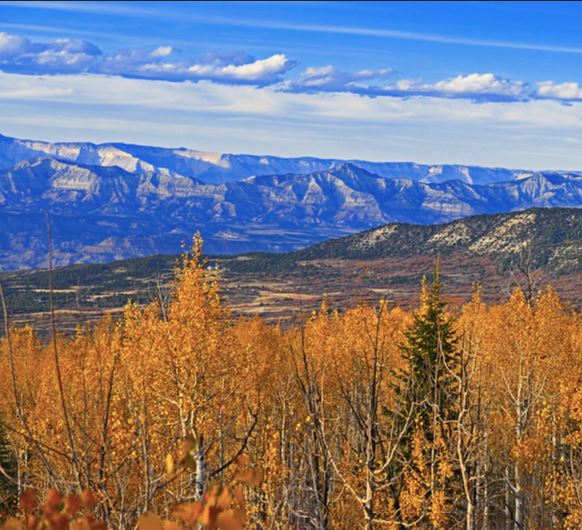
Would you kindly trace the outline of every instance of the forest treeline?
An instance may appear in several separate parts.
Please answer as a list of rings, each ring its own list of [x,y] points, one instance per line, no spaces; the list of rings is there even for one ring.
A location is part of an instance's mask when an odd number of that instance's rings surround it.
[[[93,491],[89,510],[110,529],[133,529],[141,514],[152,513],[171,521],[177,504],[198,500],[228,483],[244,478],[234,492],[245,505],[245,527],[255,529],[552,529],[582,528],[582,315],[564,306],[550,287],[531,298],[517,288],[505,302],[494,305],[483,304],[477,288],[470,302],[451,313],[441,301],[438,268],[430,282],[422,282],[418,307],[413,313],[385,302],[337,311],[323,301],[321,309],[294,326],[284,329],[260,319],[235,319],[221,299],[219,281],[205,270],[199,240],[178,270],[171,300],[142,308],[129,304],[122,319],[105,319],[93,326],[80,326],[73,337],[56,336],[44,345],[31,327],[7,329],[0,348],[0,502],[3,513],[21,513],[29,493]],[[162,528],[175,530],[188,526],[182,521]],[[241,461],[253,470],[241,471]]]

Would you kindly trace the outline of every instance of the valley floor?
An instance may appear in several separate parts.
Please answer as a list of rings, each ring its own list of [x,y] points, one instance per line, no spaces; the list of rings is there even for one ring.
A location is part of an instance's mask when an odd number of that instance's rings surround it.
[[[211,261],[212,275],[216,266],[222,270],[220,277],[223,295],[236,315],[252,317],[258,315],[270,321],[288,323],[318,308],[325,295],[329,304],[342,310],[364,302],[374,302],[385,296],[389,304],[411,308],[417,305],[419,286],[423,275],[430,274],[434,267],[434,257],[386,258],[368,260],[326,259],[270,264],[259,256],[220,257]],[[58,329],[70,332],[80,323],[97,320],[105,314],[121,315],[129,299],[143,304],[169,295],[176,257],[144,258],[157,261],[142,270],[138,267],[139,260],[132,260],[128,269],[123,262],[55,270],[55,299]],[[536,291],[550,283],[564,302],[578,308],[582,307],[582,275],[578,273],[555,275],[541,269],[527,274],[518,270],[501,270],[491,258],[470,256],[462,253],[454,253],[441,260],[444,298],[451,307],[460,306],[469,300],[475,285],[480,285],[483,298],[488,302],[498,302],[507,298],[515,286]],[[47,277],[45,272],[2,273],[0,280],[7,288],[9,306],[17,324],[30,323],[43,330],[49,329]]]

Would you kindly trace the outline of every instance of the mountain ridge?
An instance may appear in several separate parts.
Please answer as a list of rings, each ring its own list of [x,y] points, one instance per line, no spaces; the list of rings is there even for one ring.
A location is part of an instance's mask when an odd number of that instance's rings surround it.
[[[253,253],[236,256],[207,256],[209,269],[220,268],[224,293],[235,311],[243,315],[266,314],[276,318],[316,307],[325,292],[341,307],[386,295],[391,302],[410,306],[415,305],[421,276],[431,272],[437,254],[441,256],[445,292],[449,300],[462,303],[470,297],[475,283],[481,283],[485,299],[497,300],[506,295],[519,283],[520,275],[528,274],[538,289],[550,282],[564,300],[578,306],[582,305],[582,294],[577,287],[582,280],[582,210],[565,208],[535,208],[523,212],[474,216],[440,225],[389,224],[342,238],[329,240],[298,251],[284,254]],[[120,312],[129,299],[142,303],[156,300],[160,286],[165,290],[171,283],[180,256],[174,254],[135,258],[101,264],[79,264],[55,269],[53,273],[55,303],[65,319],[93,318],[112,310]],[[47,292],[48,278],[46,270],[23,270],[0,273],[0,282],[5,288],[10,308],[17,314],[30,314],[22,322],[40,318],[36,313],[48,307]]]
[[[529,266],[535,268],[549,267],[555,273],[582,272],[582,210],[571,208],[533,208],[519,212],[473,216],[442,224],[426,225],[404,224],[389,224],[341,238],[328,240],[292,253],[296,260],[331,259],[374,259],[382,257],[408,257],[418,255],[434,256],[459,251],[477,255],[491,255],[502,269],[512,262],[522,259],[530,260]]]
[[[48,212],[52,220],[54,264],[101,262],[162,253],[174,253],[200,229],[211,253],[234,254],[256,251],[286,252],[299,249],[317,242],[394,222],[429,224],[447,222],[470,215],[499,213],[537,207],[578,207],[582,205],[582,172],[518,172],[501,169],[489,183],[468,183],[466,177],[430,182],[409,173],[382,176],[350,161],[335,161],[327,168],[328,161],[316,159],[275,159],[306,163],[309,170],[319,163],[318,171],[248,175],[249,167],[238,172],[244,162],[262,160],[251,155],[204,154],[203,164],[236,173],[238,178],[223,182],[207,182],[193,174],[186,175],[170,167],[159,166],[149,162],[176,160],[182,156],[169,149],[132,146],[134,154],[119,150],[112,144],[114,150],[98,153],[99,144],[53,144],[0,137],[0,161],[17,163],[0,170],[0,270],[40,267],[45,263],[47,252],[46,229],[43,212]],[[264,171],[273,171],[272,157],[262,164]],[[444,165],[429,170],[442,176]],[[413,165],[423,171],[429,166]],[[116,165],[121,160],[127,169]]]
[[[320,158],[311,156],[289,157],[211,152],[185,148],[166,148],[117,142],[102,143],[82,142],[49,142],[19,139],[0,134],[0,169],[5,169],[20,161],[37,156],[50,155],[82,164],[115,165],[132,172],[153,166],[164,167],[187,176],[198,178],[208,183],[217,183],[239,180],[250,176],[289,173],[304,174],[332,168],[337,164],[348,162],[380,176],[391,177],[395,174],[406,174],[408,178],[430,182],[440,182],[456,178],[471,183],[487,183],[515,178],[523,174],[530,174],[536,172],[532,170],[477,166],[461,164],[421,164],[409,161],[399,162],[376,162],[354,159]]]

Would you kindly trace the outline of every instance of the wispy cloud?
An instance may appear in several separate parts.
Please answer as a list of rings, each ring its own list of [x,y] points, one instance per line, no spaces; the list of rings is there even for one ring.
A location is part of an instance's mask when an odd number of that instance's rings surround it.
[[[527,42],[466,37],[414,31],[408,31],[385,28],[364,27],[326,24],[313,24],[281,22],[270,20],[204,15],[180,12],[163,8],[157,9],[146,8],[141,5],[134,5],[115,2],[35,1],[9,1],[0,1],[1,4],[29,8],[123,15],[164,18],[171,20],[185,20],[210,24],[278,30],[363,36],[455,45],[483,47],[541,52],[582,55],[582,47],[557,45],[549,43]]]
[[[395,124],[413,121],[423,121],[429,118],[451,122],[480,124],[489,120],[511,126],[550,127],[554,129],[569,129],[582,130],[582,105],[577,105],[576,110],[548,100],[523,101],[517,104],[487,102],[477,106],[464,99],[443,100],[438,98],[365,98],[349,93],[310,94],[283,92],[274,87],[233,86],[207,81],[196,83],[175,83],[94,75],[76,76],[59,75],[46,77],[0,74],[0,99],[22,101],[50,101],[66,104],[82,104],[90,106],[113,106],[120,110],[138,107],[183,113],[192,112],[205,112],[230,116],[252,116],[289,122],[313,118],[344,120],[354,123],[388,123]]]
[[[348,26],[282,23],[254,20],[214,18],[215,23],[297,31],[354,35],[427,42],[458,45],[499,48],[571,54],[582,54],[582,48],[547,44],[531,43],[470,38],[427,33],[375,28],[368,28]],[[205,18],[205,22],[211,22],[210,18]]]
[[[39,38],[47,38],[47,35],[58,35],[62,37],[64,35],[72,35],[87,38],[104,39],[110,41],[115,41],[122,42],[126,45],[130,43],[135,46],[143,44],[147,37],[138,37],[103,31],[98,31],[84,30],[77,27],[71,27],[36,24],[10,23],[1,21],[0,24],[0,32],[16,31],[25,34],[29,37],[33,35]],[[175,39],[171,42],[176,43]]]
[[[417,80],[405,79],[396,80],[390,83],[378,84],[379,80],[392,71],[388,70],[375,71],[363,70],[352,74],[335,70],[331,65],[323,68],[309,68],[300,75],[297,81],[284,83],[280,89],[287,91],[308,93],[317,92],[345,92],[365,96],[374,97],[385,96],[406,98],[415,97],[425,97],[455,99],[467,99],[479,102],[503,102],[524,101],[536,95],[525,82],[509,80],[491,73],[473,73],[439,81],[433,84],[428,84]],[[557,92],[554,98],[548,94],[549,99],[559,99]],[[365,84],[369,80],[373,80],[374,84]]]
[[[0,6],[4,5],[22,8],[77,12],[112,14],[122,14],[148,16],[158,16],[161,14],[160,10],[149,9],[134,5],[117,2],[108,2],[46,1],[6,0],[1,0]]]
[[[337,69],[331,65],[320,67],[308,67],[299,77],[296,81],[288,82],[283,85],[283,89],[288,91],[305,92],[352,92],[357,93],[360,88],[370,88],[363,85],[366,81],[383,79],[393,73],[392,69],[386,68],[378,70],[364,69],[354,72],[348,72]]]
[[[519,80],[513,80],[491,73],[472,73],[453,77],[430,84],[414,79],[400,79],[385,83],[378,82],[393,72],[389,69],[379,70],[363,70],[353,73],[339,71],[330,66],[320,68],[308,68],[294,81],[286,81],[279,86],[279,90],[296,93],[341,92],[371,97],[387,97],[404,98],[421,97],[470,100],[477,103],[492,102],[525,102],[537,99],[549,99],[565,103],[582,100],[582,86],[574,82],[562,82],[546,81],[533,84]],[[374,81],[368,85],[366,81]]]

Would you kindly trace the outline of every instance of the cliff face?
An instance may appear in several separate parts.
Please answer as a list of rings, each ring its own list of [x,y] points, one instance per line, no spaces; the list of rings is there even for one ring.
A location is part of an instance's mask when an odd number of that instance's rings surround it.
[[[52,144],[9,139],[0,137],[0,166],[14,164],[0,170],[0,270],[42,266],[46,264],[47,245],[44,211],[52,218],[55,264],[60,265],[106,261],[162,253],[177,253],[198,229],[205,236],[207,252],[230,254],[253,251],[292,251],[321,241],[393,222],[426,224],[447,222],[472,215],[517,211],[533,207],[577,207],[582,205],[582,175],[572,172],[522,172],[453,166],[423,166],[411,164],[343,163],[313,159],[284,159],[129,146],[78,144]],[[311,171],[247,176],[260,165],[270,172],[285,164]],[[368,169],[386,170],[388,166],[396,168],[391,176],[371,173]],[[455,175],[462,172],[463,180],[428,181]],[[227,182],[215,183],[215,171],[221,172]],[[318,165],[328,168],[311,172]],[[468,183],[484,180],[489,183]]]

